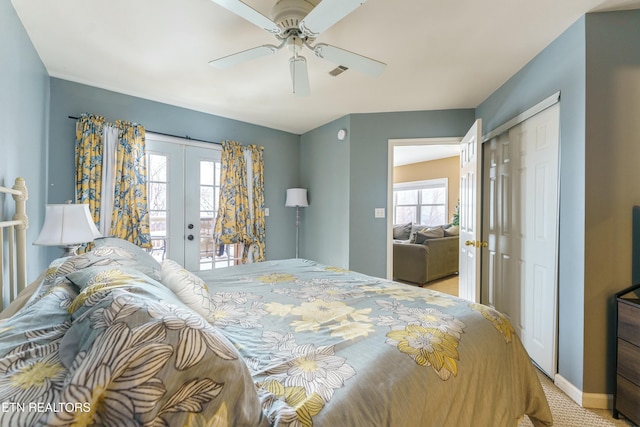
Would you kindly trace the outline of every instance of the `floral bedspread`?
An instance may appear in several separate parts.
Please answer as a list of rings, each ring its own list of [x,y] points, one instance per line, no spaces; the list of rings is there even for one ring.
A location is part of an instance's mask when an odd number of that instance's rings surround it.
[[[0,320],[0,426],[139,426],[154,427],[293,426],[297,427],[444,426],[514,426],[527,413],[536,426],[551,425],[551,414],[533,366],[508,320],[491,308],[424,289],[383,280],[305,260],[271,261],[199,273],[207,285],[183,271],[171,274],[145,254],[111,239],[89,253],[53,262],[24,306],[8,319]]]
[[[187,426],[268,425],[256,389],[245,364],[229,341],[214,327],[185,305],[166,287],[137,270],[115,265],[95,265],[85,268],[77,268],[87,257],[75,257],[52,264],[35,294],[19,312],[0,324],[0,426],[139,426],[160,427]]]
[[[515,426],[523,414],[528,414],[535,425],[552,425],[552,419],[544,394],[532,364],[508,320],[493,309],[440,293],[371,277],[305,260],[267,261],[197,274],[207,282],[214,309],[208,320],[230,340],[243,357],[258,388],[263,408],[271,423],[280,426]]]

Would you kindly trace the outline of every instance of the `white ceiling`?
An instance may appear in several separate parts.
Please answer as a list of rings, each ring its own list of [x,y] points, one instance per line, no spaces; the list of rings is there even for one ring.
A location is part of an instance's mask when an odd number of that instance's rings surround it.
[[[399,166],[416,163],[441,159],[460,155],[460,146],[456,144],[447,144],[445,145],[418,145],[396,146],[394,148],[394,166]]]
[[[375,78],[350,70],[336,77],[327,75],[336,65],[307,54],[312,95],[303,99],[291,94],[287,51],[282,51],[230,69],[218,70],[207,64],[213,59],[264,44],[276,44],[274,37],[209,0],[117,0],[102,1],[72,0],[13,0],[14,6],[45,66],[51,76],[234,119],[300,134],[350,113],[468,108],[474,108],[581,16],[590,11],[640,8],[640,0],[370,0],[320,36],[316,41],[331,44],[388,63],[383,76]],[[248,4],[268,16],[275,0],[246,0]]]

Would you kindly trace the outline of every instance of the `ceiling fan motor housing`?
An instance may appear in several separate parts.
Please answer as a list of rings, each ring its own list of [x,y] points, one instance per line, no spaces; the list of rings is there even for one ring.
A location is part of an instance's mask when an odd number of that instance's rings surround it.
[[[286,38],[291,32],[300,33],[299,24],[313,9],[315,5],[305,0],[279,0],[273,7],[271,13],[271,17],[274,23],[278,25],[282,30],[282,36]]]

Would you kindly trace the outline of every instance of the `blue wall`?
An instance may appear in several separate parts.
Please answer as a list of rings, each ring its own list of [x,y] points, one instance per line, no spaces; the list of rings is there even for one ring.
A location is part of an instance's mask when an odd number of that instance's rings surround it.
[[[400,112],[365,114],[355,114],[351,116],[350,199],[349,232],[350,239],[349,268],[379,277],[386,277],[387,257],[387,219],[374,218],[374,209],[384,207],[388,216],[392,209],[387,206],[388,178],[388,153],[389,139],[412,138],[463,137],[474,122],[474,109],[461,109],[459,110]]]
[[[44,217],[44,206],[46,202],[46,175],[47,131],[49,112],[49,79],[48,74],[30,40],[9,0],[0,0],[0,100],[0,186],[12,187],[17,176],[25,178],[29,191],[29,198],[27,208],[30,224],[27,234],[28,243],[34,241],[38,234]],[[45,248],[28,245],[28,280],[34,280],[48,263]],[[10,218],[13,214],[13,200],[0,199],[0,220]]]
[[[402,138],[462,137],[474,122],[474,109],[459,110],[400,112],[361,114],[354,114],[333,122],[303,135],[300,161],[301,167],[301,182],[308,187],[311,197],[319,201],[305,209],[305,220],[302,225],[305,245],[301,255],[325,262],[338,259],[336,254],[343,254],[339,265],[367,274],[379,277],[386,277],[387,257],[387,219],[374,217],[374,208],[386,208],[387,215],[391,210],[387,207],[388,175],[388,153],[389,139]],[[335,135],[340,127],[349,130],[346,141],[338,142]]]
[[[561,91],[560,118],[560,213],[559,284],[559,352],[558,369],[560,374],[581,390],[583,385],[584,335],[576,332],[575,326],[584,324],[584,287],[585,169],[585,104],[586,100],[585,71],[586,58],[585,37],[585,18],[578,21],[495,92],[476,109],[476,116],[483,119],[484,134],[488,132],[556,92]]]
[[[330,265],[349,268],[349,214],[350,196],[349,185],[350,141],[351,137],[350,118],[346,116],[318,128],[301,136],[300,153],[300,163],[301,185],[309,190],[308,194],[310,206],[301,210],[302,222],[300,240],[300,256]],[[337,136],[338,129],[347,129],[347,138],[343,141],[338,141]]]
[[[58,79],[51,78],[51,98],[49,143],[49,202],[60,203],[74,198],[74,165],[75,121],[67,117],[76,117],[85,112],[104,116],[109,121],[121,119],[139,123],[152,131],[212,141],[235,140],[244,144],[256,144],[264,146],[265,172],[265,202],[270,211],[270,216],[266,218],[267,259],[289,258],[294,256],[295,228],[291,226],[295,221],[295,212],[284,207],[286,188],[299,186],[299,136],[293,134],[199,112]]]

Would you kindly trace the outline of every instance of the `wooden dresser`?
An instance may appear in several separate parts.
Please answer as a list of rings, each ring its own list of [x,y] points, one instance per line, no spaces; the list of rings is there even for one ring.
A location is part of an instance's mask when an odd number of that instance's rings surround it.
[[[640,284],[624,290],[616,294],[617,304],[617,352],[616,375],[616,390],[614,400],[613,417],[617,418],[621,414],[636,424],[640,424],[640,297]]]

